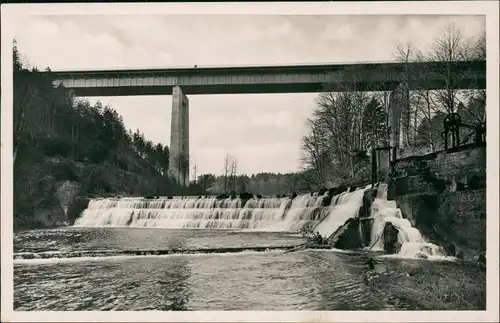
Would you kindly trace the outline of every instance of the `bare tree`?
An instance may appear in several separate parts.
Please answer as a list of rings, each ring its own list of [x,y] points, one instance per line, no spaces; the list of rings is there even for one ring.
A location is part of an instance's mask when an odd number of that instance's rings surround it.
[[[466,101],[464,105],[475,121],[484,122],[485,120],[486,94],[486,89],[478,85],[477,88],[469,90],[467,93]],[[484,33],[478,37],[471,40],[470,49],[471,47],[470,59],[473,60],[483,61],[486,60],[486,36]],[[480,82],[480,80],[475,80],[476,84]]]
[[[401,117],[400,128],[401,140],[403,148],[410,146],[414,141],[415,133],[412,129],[414,124],[415,124],[413,119],[416,117],[416,110],[413,104],[416,98],[413,92],[408,91],[408,102],[403,107],[401,111]],[[401,83],[407,86],[410,82],[411,73],[413,73],[411,64],[415,59],[418,54],[418,49],[414,47],[412,43],[408,43],[404,44],[398,44],[395,55],[395,59],[399,62],[403,64],[404,70]]]
[[[422,147],[433,152],[439,149],[443,141],[441,135],[443,118],[447,113],[456,112],[459,104],[465,99],[469,98],[468,104],[460,104],[461,109],[476,108],[482,95],[475,93],[468,97],[462,94],[467,91],[458,90],[465,79],[470,79],[470,71],[458,69],[456,62],[485,58],[485,38],[479,38],[472,45],[452,23],[443,32],[435,41],[428,52],[422,53],[410,43],[398,46],[395,55],[397,60],[403,63],[400,84],[397,89],[381,87],[370,96],[360,85],[363,77],[354,70],[346,71],[343,83],[333,85],[318,96],[316,108],[307,123],[308,133],[302,140],[302,153],[303,179],[310,185],[322,186],[335,180],[352,181],[365,176],[366,159],[363,153],[381,139],[387,140],[392,137],[397,141],[393,144],[397,146],[401,143],[411,154],[413,147]],[[428,63],[429,71],[413,71],[414,62]],[[420,72],[420,80],[424,85],[420,88],[414,88],[414,74]],[[390,113],[394,104],[403,105],[401,114]],[[439,90],[431,90],[438,79],[443,88]],[[393,129],[391,122],[398,128]],[[441,64],[432,64],[438,60]]]
[[[456,112],[456,108],[458,103],[458,99],[459,91],[456,86],[458,83],[462,82],[464,77],[469,76],[463,71],[457,71],[453,63],[460,61],[466,61],[472,57],[473,49],[472,49],[460,30],[455,24],[450,24],[435,41],[429,53],[428,58],[429,61],[437,61],[445,63],[441,69],[435,70],[444,81],[445,89],[433,91],[437,103],[439,103],[446,113]]]
[[[312,120],[308,119],[307,123],[310,133],[303,138],[302,147],[303,153],[301,159],[303,168],[311,170],[315,175],[312,181],[319,186],[323,186],[325,182],[325,175],[326,169],[329,165],[326,139],[324,135],[320,134],[321,129],[318,123]]]
[[[229,154],[226,154],[224,161],[223,181],[223,189],[226,194],[228,187],[228,178],[227,178],[229,170],[228,168],[229,164]]]
[[[233,157],[228,154],[227,153],[224,160],[223,181],[223,189],[226,194],[229,190],[234,191],[236,186],[236,172],[237,160]]]
[[[444,63],[435,66],[421,75],[424,87],[410,91],[408,115],[402,110],[401,131],[403,144],[413,146],[413,153],[417,150],[424,148],[433,152],[440,149],[443,141],[441,136],[442,126],[442,120],[447,113],[457,112],[459,104],[462,110],[471,110],[469,106],[476,107],[481,105],[477,103],[480,96],[481,90],[473,90],[467,91],[459,90],[457,85],[463,82],[464,78],[470,78],[469,70],[457,70],[456,62],[463,61],[485,59],[485,37],[480,37],[472,41],[465,38],[461,32],[454,24],[449,24],[435,40],[429,51],[424,53],[415,48],[411,44],[399,45],[395,55],[397,60],[408,66],[412,62],[430,63],[438,61]],[[439,90],[429,90],[437,78],[443,82],[444,88]],[[405,67],[403,81],[409,80],[408,76],[415,72]]]
[[[310,185],[324,187],[334,182],[353,181],[359,174],[359,152],[365,151],[370,142],[363,132],[363,122],[368,122],[364,115],[364,110],[370,99],[368,94],[358,89],[360,79],[355,71],[351,71],[352,79],[346,79],[340,86],[346,92],[326,92],[319,95],[317,101],[317,106],[313,113],[313,117],[308,122],[309,134],[303,138],[302,151],[302,164],[304,169],[309,171],[303,173],[303,180]]]
[[[230,176],[231,191],[235,191],[236,183],[236,171],[237,161],[236,159],[232,159],[231,163]]]

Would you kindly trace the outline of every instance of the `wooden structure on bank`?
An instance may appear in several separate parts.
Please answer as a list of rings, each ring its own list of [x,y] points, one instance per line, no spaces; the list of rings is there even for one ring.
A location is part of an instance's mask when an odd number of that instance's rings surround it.
[[[460,139],[460,129],[463,128],[473,129],[473,132],[475,136],[474,143],[477,145],[483,145],[486,140],[486,131],[485,122],[479,121],[473,124],[463,122],[459,114],[457,113],[450,113],[444,118],[443,122],[444,130],[442,133],[444,137],[445,150],[456,148],[461,146]],[[449,139],[451,139],[451,146],[449,146]]]

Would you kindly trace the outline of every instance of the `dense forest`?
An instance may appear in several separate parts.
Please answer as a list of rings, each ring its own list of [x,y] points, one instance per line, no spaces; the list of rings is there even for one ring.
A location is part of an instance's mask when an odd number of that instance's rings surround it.
[[[127,131],[120,116],[114,110],[99,103],[92,106],[86,101],[78,101],[63,87],[56,88],[52,86],[50,76],[38,72],[37,68],[29,68],[20,55],[16,42],[13,44],[13,64],[14,96],[13,108],[14,134],[13,140],[14,152],[14,223],[16,228],[33,227],[37,212],[57,209],[58,204],[55,193],[60,183],[68,180],[79,183],[81,187],[80,195],[85,196],[118,195],[172,195],[189,193],[189,188],[183,188],[167,177],[169,154],[169,147],[146,140],[141,132]]]

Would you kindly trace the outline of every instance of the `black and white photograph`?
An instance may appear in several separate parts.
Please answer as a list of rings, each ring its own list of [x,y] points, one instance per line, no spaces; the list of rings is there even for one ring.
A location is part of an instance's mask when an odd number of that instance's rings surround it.
[[[98,317],[102,321],[170,320],[167,311],[180,320],[221,321],[230,318],[242,321],[435,321],[439,320],[498,321],[498,62],[498,2],[480,1],[439,2],[385,2],[289,4],[291,3],[79,4],[2,5],[2,78],[1,139],[2,321],[79,321]]]

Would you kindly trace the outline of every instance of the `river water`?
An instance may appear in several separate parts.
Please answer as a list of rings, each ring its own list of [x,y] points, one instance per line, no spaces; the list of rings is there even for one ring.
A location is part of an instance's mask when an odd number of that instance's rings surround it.
[[[323,235],[331,234],[348,219],[355,216],[362,200],[363,190],[339,194],[326,205],[319,196],[299,196],[293,202],[286,198],[248,201],[244,206],[238,201],[216,201],[212,199],[162,199],[151,201],[141,199],[93,200],[73,227],[19,232],[14,235],[14,310],[382,310],[415,309],[419,300],[391,296],[384,288],[375,288],[367,279],[367,259],[375,255],[373,251],[311,250],[284,252],[289,248],[304,242],[297,231],[302,225],[311,224]],[[444,272],[450,269],[449,262],[378,257],[377,271],[401,271],[401,267],[436,267]],[[413,229],[400,236],[403,243],[419,244],[422,237]],[[386,213],[384,219],[396,222],[397,216]]]
[[[396,299],[390,299],[381,291],[371,291],[364,278],[366,256],[361,253],[347,253],[327,251],[305,251],[285,253],[281,250],[258,252],[248,251],[225,253],[153,256],[113,256],[64,258],[64,253],[112,250],[156,250],[172,248],[241,247],[278,245],[283,246],[301,243],[301,238],[294,234],[280,233],[260,233],[214,230],[183,230],[124,228],[69,228],[65,229],[31,231],[17,234],[15,240],[15,253],[19,259],[15,260],[14,303],[16,310],[308,310],[387,309],[410,308],[412,304],[405,304]],[[46,252],[56,252],[51,258],[27,259],[27,255],[39,256]]]

